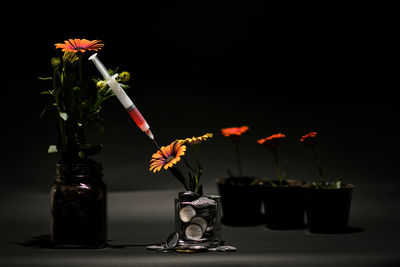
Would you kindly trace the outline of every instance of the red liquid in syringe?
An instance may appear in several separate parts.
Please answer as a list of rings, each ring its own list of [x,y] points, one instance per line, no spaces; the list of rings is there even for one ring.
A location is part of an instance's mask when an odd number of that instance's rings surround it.
[[[137,126],[143,130],[142,128],[146,123],[146,121],[137,108],[136,107],[132,109],[128,111],[128,112],[137,125]]]

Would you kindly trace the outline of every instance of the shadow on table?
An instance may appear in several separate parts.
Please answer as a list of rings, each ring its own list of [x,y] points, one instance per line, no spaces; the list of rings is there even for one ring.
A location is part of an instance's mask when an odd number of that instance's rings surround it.
[[[43,234],[45,235],[41,235],[30,238],[27,241],[23,242],[16,242],[18,245],[26,247],[30,247],[38,249],[61,249],[59,248],[55,248],[52,243],[49,235]],[[107,244],[103,249],[109,248],[116,249],[121,249],[129,247],[145,247],[150,245],[152,244],[112,244],[112,240],[108,240]],[[71,249],[69,248],[64,248],[67,249]]]
[[[341,231],[329,232],[322,231],[320,232],[311,232],[311,234],[329,234],[333,235],[338,234],[349,234],[360,233],[365,231],[365,228],[359,227],[347,227],[347,228]]]

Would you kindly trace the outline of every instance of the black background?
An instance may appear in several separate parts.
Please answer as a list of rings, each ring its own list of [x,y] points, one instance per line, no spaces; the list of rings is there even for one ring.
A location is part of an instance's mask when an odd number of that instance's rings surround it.
[[[319,132],[319,150],[326,172],[331,179],[341,176],[347,182],[359,185],[384,183],[398,185],[398,176],[394,170],[399,158],[398,102],[396,92],[399,87],[399,37],[400,23],[394,7],[383,3],[365,4],[330,1],[301,2],[273,1],[180,1],[145,1],[82,4],[71,2],[44,4],[32,3],[26,4],[11,3],[4,11],[8,15],[2,17],[2,58],[1,113],[2,151],[1,155],[2,185],[0,191],[22,190],[47,192],[53,181],[54,165],[57,161],[57,156],[47,154],[47,146],[56,142],[55,131],[48,121],[40,120],[39,115],[47,100],[40,92],[49,85],[36,77],[51,75],[50,58],[61,54],[53,45],[70,38],[101,39],[106,46],[97,54],[106,67],[131,71],[133,78],[129,94],[148,122],[159,143],[164,146],[177,138],[184,138],[214,132],[216,136],[202,147],[201,162],[205,170],[203,181],[210,191],[215,190],[215,178],[226,176],[227,169],[237,172],[236,162],[233,145],[219,134],[219,129],[226,127],[248,125],[251,130],[242,137],[241,148],[245,174],[262,177],[274,177],[274,168],[270,152],[256,144],[256,140],[278,132],[285,133],[288,137],[279,150],[280,161],[289,163],[288,177],[312,181],[316,179],[317,171],[311,153],[297,141],[310,130]],[[134,124],[117,100],[113,99],[104,107],[105,133],[99,136],[95,132],[91,133],[93,143],[102,142],[106,148],[94,159],[103,163],[105,179],[111,190],[180,189],[179,185],[169,173],[151,174],[148,170],[150,157],[156,150],[150,141]],[[85,67],[88,73],[96,73],[95,67],[88,63]]]

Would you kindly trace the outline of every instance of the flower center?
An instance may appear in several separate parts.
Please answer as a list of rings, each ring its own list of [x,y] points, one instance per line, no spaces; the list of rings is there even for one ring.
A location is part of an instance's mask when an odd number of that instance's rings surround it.
[[[166,162],[167,163],[168,163],[175,158],[173,155],[169,155],[171,156],[167,157]]]

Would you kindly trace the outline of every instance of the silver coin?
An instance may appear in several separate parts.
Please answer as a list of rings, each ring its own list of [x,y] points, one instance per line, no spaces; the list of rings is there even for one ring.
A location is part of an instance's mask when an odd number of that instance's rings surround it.
[[[175,252],[175,248],[163,248],[156,251],[163,253],[168,253]]]
[[[202,208],[210,206],[215,206],[216,204],[216,202],[212,199],[203,196],[195,200],[190,203],[191,205],[197,208]]]
[[[203,234],[203,230],[200,225],[196,224],[191,224],[186,228],[185,233],[186,237],[191,240],[200,240]]]
[[[172,248],[176,246],[179,240],[179,234],[175,232],[173,233],[171,233],[168,237],[166,241],[165,247],[168,248]]]
[[[207,249],[205,246],[200,245],[191,245],[189,246],[186,247],[190,249],[202,250]]]
[[[165,248],[165,246],[163,245],[151,245],[147,246],[147,249],[150,250],[157,250]]]
[[[184,222],[190,222],[191,219],[195,216],[196,216],[196,211],[193,207],[189,206],[185,206],[187,207],[182,208],[179,212],[180,219]]]
[[[202,229],[204,233],[207,228],[207,222],[201,217],[194,217],[193,219],[192,217],[191,223],[192,223],[199,225]]]
[[[226,252],[230,252],[237,251],[237,248],[232,246],[229,246],[225,245],[227,246],[219,246],[215,249],[217,249],[217,251]]]

